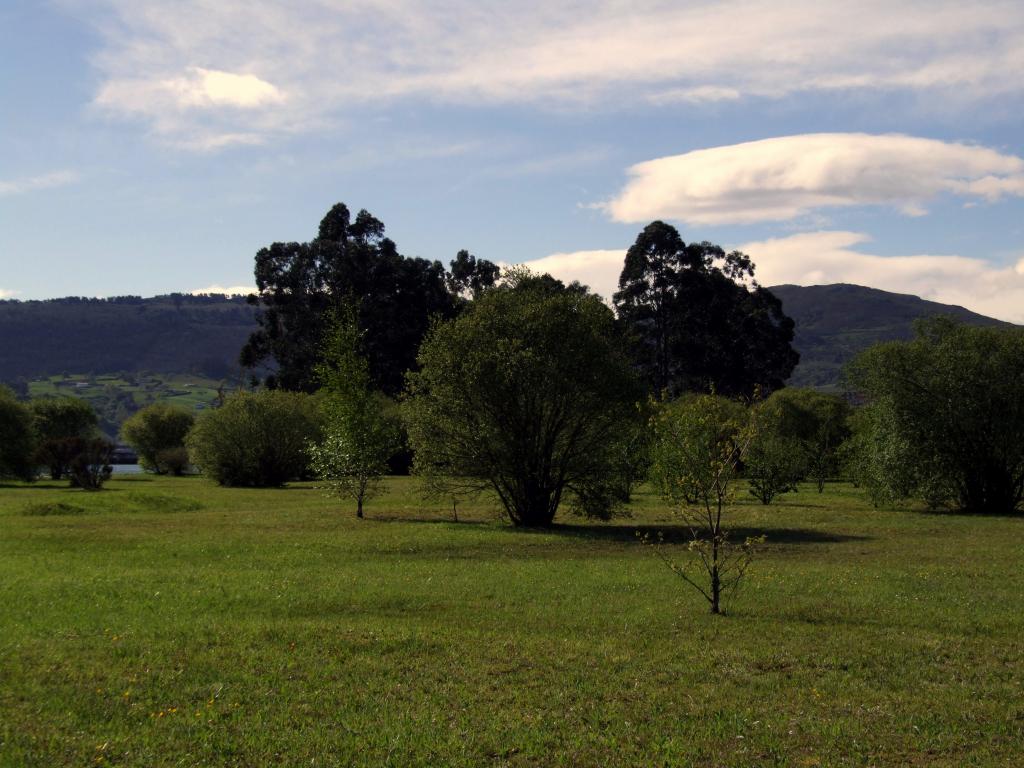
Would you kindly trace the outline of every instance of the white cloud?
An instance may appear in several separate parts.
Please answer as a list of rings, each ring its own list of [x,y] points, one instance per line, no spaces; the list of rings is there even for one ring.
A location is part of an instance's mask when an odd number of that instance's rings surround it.
[[[525,262],[525,266],[538,273],[547,273],[567,283],[578,280],[606,299],[611,300],[612,296],[618,288],[618,279],[624,263],[626,248],[557,253],[541,258]]]
[[[823,231],[743,244],[739,249],[751,256],[757,267],[758,281],[765,285],[790,283],[801,285],[850,283],[916,295],[929,300],[962,306],[979,313],[1017,323],[1024,323],[1024,258],[1014,266],[1000,266],[982,259],[952,255],[880,256],[866,253],[854,248],[870,241],[870,237],[861,233],[842,231]]]
[[[897,91],[929,93],[929,102],[950,110],[1024,92],[1024,5],[1014,0],[895,2],[875,0],[841,3],[799,0],[782,4],[768,0],[697,1],[646,0],[630,3],[583,0],[554,4],[538,0],[505,3],[471,0],[227,0],[61,0],[74,8],[84,7],[106,42],[94,60],[104,82],[96,101],[115,114],[144,115],[163,139],[187,144],[204,132],[271,134],[325,129],[367,104],[407,98],[475,105],[482,102],[537,103],[558,107],[581,102],[623,108],[639,101],[721,102],[752,96],[775,98],[806,91]],[[209,123],[209,107],[229,108],[232,114]]]
[[[0,196],[10,196],[24,194],[37,191],[65,186],[76,183],[79,179],[79,175],[75,171],[62,170],[32,177],[6,181],[0,180]]]
[[[978,146],[900,135],[871,135],[855,133],[831,133],[788,136],[700,150],[639,163],[629,169],[630,180],[618,196],[602,206],[617,222],[644,222],[660,218],[698,224],[744,223],[792,219],[821,208],[860,205],[888,205],[912,216],[925,214],[924,203],[942,193],[993,200],[1008,195],[1024,196],[1024,159]]]
[[[193,295],[206,294],[246,295],[257,292],[255,286],[240,285],[230,286],[225,286],[218,284],[212,284],[202,288],[194,289],[188,292]]]
[[[20,291],[13,290],[0,288],[0,300],[10,299],[15,297],[20,294]]]

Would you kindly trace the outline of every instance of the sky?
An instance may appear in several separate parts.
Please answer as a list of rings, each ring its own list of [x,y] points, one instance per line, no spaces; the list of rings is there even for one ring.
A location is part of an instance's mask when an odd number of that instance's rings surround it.
[[[502,264],[520,263],[588,284],[605,297],[614,292],[625,251],[646,224],[658,218],[676,225],[686,241],[711,241],[752,256],[761,285],[847,282],[913,294],[1024,324],[1024,2],[737,0],[733,2],[406,0],[0,0],[0,299],[249,290],[254,254],[273,241],[309,241],[323,215],[337,201],[376,215],[404,254],[448,262],[460,248]]]

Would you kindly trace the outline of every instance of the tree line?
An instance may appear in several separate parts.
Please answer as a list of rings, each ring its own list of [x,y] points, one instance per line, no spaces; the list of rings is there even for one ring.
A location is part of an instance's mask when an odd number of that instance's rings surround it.
[[[491,492],[516,526],[549,526],[561,508],[604,519],[623,511],[636,484],[650,478],[667,497],[688,508],[721,509],[727,476],[744,477],[746,489],[765,505],[809,479],[820,489],[830,480],[842,476],[864,486],[878,504],[919,497],[929,505],[978,513],[1018,513],[1024,493],[1024,403],[1018,384],[1024,373],[1024,331],[1017,328],[974,328],[940,318],[921,322],[916,340],[879,345],[862,354],[849,369],[847,399],[783,386],[799,359],[792,347],[793,325],[776,296],[757,284],[751,259],[706,242],[686,244],[671,225],[656,221],[644,228],[626,254],[617,292],[607,302],[584,286],[517,268],[503,270],[462,250],[449,265],[403,256],[374,216],[335,205],[309,243],[273,243],[255,256],[257,328],[240,354],[253,374],[253,389],[228,395],[221,407],[193,418],[161,406],[143,410],[122,432],[152,471],[183,471],[189,462],[221,484],[274,486],[296,479],[317,479],[332,492],[352,499],[359,516],[382,476],[403,456],[431,494],[450,499]],[[27,476],[40,465],[59,478],[72,464],[101,465],[103,453],[66,440],[89,440],[88,424],[54,437],[40,403],[20,404],[9,394],[0,397],[3,473]],[[701,525],[715,529],[714,514]]]

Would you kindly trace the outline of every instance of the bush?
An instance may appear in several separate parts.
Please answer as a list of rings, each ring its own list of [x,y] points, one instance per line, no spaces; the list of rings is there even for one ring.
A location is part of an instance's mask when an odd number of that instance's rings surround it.
[[[111,461],[114,445],[104,438],[71,438],[63,442],[69,447],[70,461],[68,467],[71,485],[87,491],[99,491],[105,481],[109,479],[112,473]]]
[[[915,493],[933,507],[946,507],[970,513],[1011,514],[1019,511],[1024,497],[1024,339],[1024,329],[962,326],[947,318],[934,318],[918,323],[916,340],[878,345],[861,354],[851,366],[851,381],[870,402],[857,441],[864,453],[858,462],[883,494],[896,499]]]
[[[195,420],[193,413],[180,407],[164,403],[155,403],[140,410],[125,422],[121,430],[122,438],[138,452],[140,466],[159,475],[170,471],[177,475],[181,475],[188,464],[187,453],[184,449],[184,441]]]
[[[320,427],[315,403],[309,395],[280,391],[239,392],[227,397],[222,408],[204,412],[196,421],[186,440],[192,463],[203,473],[225,486],[254,487],[277,487],[306,474],[308,461],[307,447],[310,442],[319,439]]]

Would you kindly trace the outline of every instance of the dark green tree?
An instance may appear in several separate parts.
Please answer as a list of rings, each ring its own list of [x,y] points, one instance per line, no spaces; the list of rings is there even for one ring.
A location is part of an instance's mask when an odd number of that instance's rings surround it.
[[[157,474],[163,474],[170,471],[177,475],[182,474],[186,467],[180,460],[180,449],[184,447],[185,439],[195,420],[194,414],[186,409],[166,403],[155,403],[140,410],[127,420],[121,428],[122,438],[138,452],[140,463],[144,468]]]
[[[33,479],[35,475],[34,455],[36,447],[36,437],[32,413],[28,406],[17,400],[13,392],[5,386],[0,385],[0,477],[13,477],[25,480]]]
[[[753,281],[754,265],[746,255],[736,251],[729,253],[709,242],[685,244],[675,228],[658,220],[644,228],[628,251],[613,301],[619,316],[632,336],[636,361],[650,386],[657,392],[712,391],[731,396],[751,396],[757,388],[766,393],[782,387],[800,358],[791,346],[794,324],[783,312],[781,303],[773,294]]]
[[[458,319],[435,325],[420,348],[419,370],[408,375],[408,395],[404,407],[410,440],[415,453],[415,471],[427,478],[433,490],[455,495],[489,489],[496,494],[513,524],[521,526],[550,526],[564,498],[580,513],[605,517],[616,509],[621,493],[622,444],[632,439],[640,393],[628,360],[617,337],[613,314],[600,298],[547,277],[514,270],[500,286],[483,292]]]
[[[888,487],[894,499],[911,494],[922,496],[931,507],[947,507],[969,513],[1011,514],[1019,512],[1024,498],[1024,341],[1024,329],[963,326],[946,317],[919,321],[915,340],[880,344],[859,355],[850,368],[850,379],[857,392],[868,400],[867,418],[862,420],[871,432],[859,436],[859,443],[870,454],[862,464],[870,469],[868,476]]]
[[[68,396],[55,397],[43,397],[32,400],[30,404],[34,417],[35,428],[38,438],[37,463],[48,467],[52,480],[60,480],[68,473],[70,465],[82,443],[78,439],[86,440],[98,437],[98,417],[91,404],[84,400]]]
[[[788,387],[773,393],[766,402],[778,410],[778,430],[781,437],[795,442],[796,448],[802,456],[802,466],[801,477],[809,478],[816,483],[819,493],[823,491],[826,481],[839,474],[843,443],[850,437],[849,421],[851,410],[849,403],[842,397],[805,388]]]
[[[258,292],[249,299],[261,308],[257,315],[259,326],[242,350],[241,363],[251,369],[266,364],[273,370],[265,379],[272,388],[312,392],[318,385],[316,373],[328,319],[340,311],[351,302],[358,308],[358,322],[374,388],[396,395],[403,385],[405,371],[414,365],[417,350],[433,316],[450,317],[456,313],[456,301],[449,289],[449,276],[440,262],[402,256],[385,233],[384,224],[363,209],[352,221],[348,208],[339,202],[322,219],[316,239],[306,243],[273,243],[256,254],[255,277]],[[459,276],[471,286],[481,266],[467,261]]]

